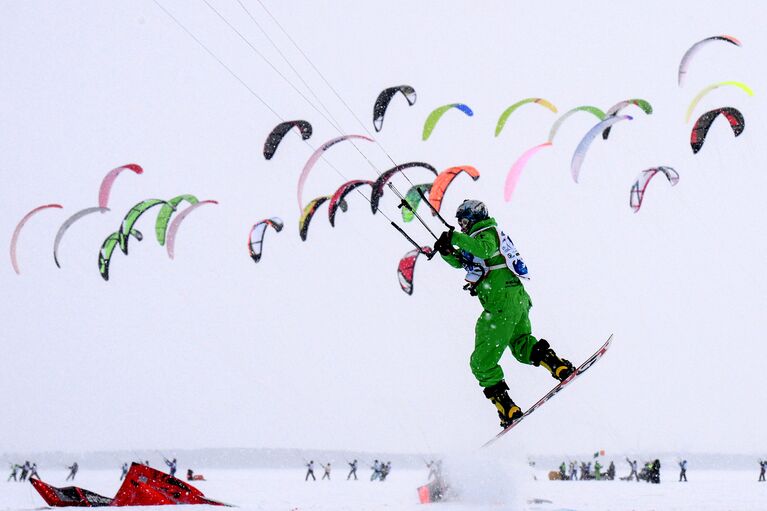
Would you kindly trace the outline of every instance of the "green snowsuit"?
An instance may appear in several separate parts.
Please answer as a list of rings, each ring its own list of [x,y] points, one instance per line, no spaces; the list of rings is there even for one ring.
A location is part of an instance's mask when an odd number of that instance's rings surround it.
[[[505,267],[489,271],[481,280],[475,289],[483,310],[475,325],[475,347],[470,359],[470,366],[481,387],[491,387],[505,378],[499,362],[507,346],[518,361],[525,364],[531,364],[530,357],[532,348],[537,341],[531,334],[531,327],[528,315],[531,305],[531,301],[518,276]],[[495,219],[489,218],[472,225],[468,234],[453,232],[451,240],[452,245],[473,256],[483,259],[487,266],[505,265],[505,257],[499,252],[500,242]],[[447,263],[456,268],[462,267],[460,260],[454,255],[441,255]]]

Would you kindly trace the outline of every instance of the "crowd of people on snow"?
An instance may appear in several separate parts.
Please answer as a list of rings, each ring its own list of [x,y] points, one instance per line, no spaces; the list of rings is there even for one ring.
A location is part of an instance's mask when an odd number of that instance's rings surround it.
[[[559,471],[552,471],[549,475],[549,479],[564,480],[614,480],[616,476],[616,469],[614,461],[610,461],[607,470],[603,471],[603,465],[598,459],[593,462],[581,462],[571,461],[567,463],[563,461],[559,467]],[[660,472],[661,464],[659,459],[645,462],[641,470],[639,470],[637,461],[626,458],[630,471],[629,475],[618,478],[624,481],[644,481],[656,484],[660,484]],[[678,461],[680,470],[679,481],[686,482],[687,460]]]
[[[23,482],[34,477],[40,478],[37,469],[37,463],[26,461],[22,464],[12,463],[10,466],[10,474],[6,481],[12,481]],[[74,481],[79,470],[79,464],[75,462],[71,465],[66,467],[69,471],[65,481]],[[176,458],[169,459],[163,458],[164,462],[168,467],[168,472],[171,476],[175,477],[177,469],[177,462]],[[201,474],[195,474],[191,468],[187,470],[186,480],[193,481],[205,480]],[[123,480],[127,475],[130,467],[130,463],[124,462],[121,467],[121,471],[120,480]],[[135,462],[146,466],[150,466],[149,460]]]
[[[385,481],[391,470],[391,461],[383,462],[375,459],[371,467],[372,472],[370,476],[370,481]],[[356,458],[352,461],[346,461],[349,469],[346,480],[358,480],[357,473],[359,462]],[[317,480],[314,471],[315,464],[314,460],[308,461],[304,460],[307,469],[304,481],[308,481],[310,476],[314,482]],[[321,480],[331,480],[331,462],[327,462],[327,464],[319,463],[324,472]]]
[[[558,471],[549,472],[549,478],[553,480],[615,480],[615,463],[611,461],[606,471],[602,472],[603,466],[599,460],[595,460],[593,468],[591,462],[580,462],[571,461],[567,463],[563,461]],[[626,458],[630,471],[629,475],[618,478],[624,481],[645,481],[650,483],[659,484],[661,463],[658,459],[645,462],[640,471],[637,460]],[[678,482],[688,482],[687,475],[688,461],[684,459],[677,462],[679,469]],[[767,460],[760,459],[758,463],[760,468],[758,482],[764,482],[767,471]]]
[[[40,478],[37,471],[37,464],[26,460],[23,464],[11,463],[11,472],[7,480],[8,481],[12,481],[23,482],[34,477]],[[76,467],[75,472],[76,474]]]

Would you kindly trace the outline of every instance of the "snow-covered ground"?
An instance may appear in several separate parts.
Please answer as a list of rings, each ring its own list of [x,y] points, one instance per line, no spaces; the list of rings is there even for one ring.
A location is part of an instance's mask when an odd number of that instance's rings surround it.
[[[502,470],[497,466],[489,470],[461,474],[459,483],[463,496],[454,501],[430,506],[452,511],[489,509],[506,510],[576,510],[605,511],[609,510],[754,511],[767,509],[767,483],[757,483],[758,472],[741,470],[725,471],[706,470],[688,472],[689,483],[676,483],[677,472],[673,470],[662,471],[662,483],[658,485],[619,481],[548,481],[544,470],[533,473],[525,468],[508,467]],[[425,470],[393,470],[386,482],[369,482],[369,470],[360,470],[360,481],[346,481],[346,472],[340,469],[333,472],[331,481],[304,482],[302,470],[272,469],[200,470],[209,479],[196,484],[209,497],[233,504],[244,510],[285,511],[392,511],[425,509],[418,501],[416,487],[424,483],[427,474]],[[28,510],[43,507],[44,503],[30,485],[1,482],[0,487],[0,511]],[[110,496],[114,494],[119,485],[119,470],[83,471],[77,478],[76,485]],[[42,474],[50,484],[65,486],[66,471],[47,471]],[[158,510],[170,509],[159,505]]]

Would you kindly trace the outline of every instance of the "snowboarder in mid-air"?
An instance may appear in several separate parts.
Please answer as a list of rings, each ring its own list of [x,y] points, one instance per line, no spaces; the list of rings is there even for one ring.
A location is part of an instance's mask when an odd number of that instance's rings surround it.
[[[448,264],[456,268],[463,268],[467,271],[465,288],[478,297],[483,310],[475,325],[475,347],[470,359],[470,367],[485,395],[497,409],[503,429],[523,416],[522,410],[506,393],[509,389],[499,362],[507,347],[520,363],[545,367],[556,380],[563,381],[575,371],[570,362],[559,357],[546,340],[535,338],[531,333],[531,326],[528,314],[531,307],[531,301],[519,278],[528,278],[526,266],[509,237],[498,230],[496,220],[489,215],[485,204],[477,200],[465,200],[458,208],[456,214],[461,232],[450,229],[441,234],[434,247]]]
[[[79,469],[78,463],[74,462],[72,465],[67,467],[70,471],[69,475],[67,476],[66,481],[73,480],[74,480],[77,473]]]
[[[358,480],[357,475],[357,466],[358,462],[355,458],[352,463],[347,461],[347,463],[350,467],[350,471],[347,477],[347,481],[348,479],[349,481],[353,474],[355,480]]]

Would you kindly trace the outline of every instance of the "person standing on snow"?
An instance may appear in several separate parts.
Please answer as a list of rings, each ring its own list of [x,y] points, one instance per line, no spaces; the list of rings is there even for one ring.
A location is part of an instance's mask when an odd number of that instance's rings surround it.
[[[626,458],[626,460],[629,464],[631,468],[631,472],[627,480],[629,480],[630,481],[633,476],[638,483],[639,479],[637,469],[637,461],[635,460],[629,460],[629,458]]]
[[[165,463],[169,468],[169,472],[171,476],[171,477],[175,477],[175,475],[177,468],[177,462],[176,458],[169,460],[165,458],[163,458]]]
[[[40,479],[39,475],[37,472],[37,467],[36,463],[32,463],[31,468],[30,466],[28,478],[30,481],[32,477],[36,477]]]
[[[71,466],[67,467],[70,471],[69,475],[67,476],[66,481],[73,480],[74,480],[77,472],[78,472],[79,468],[78,463],[74,462]]]
[[[381,467],[379,462],[377,459],[373,461],[375,462],[371,468],[373,471],[370,478],[371,481],[376,480],[380,478]]]
[[[350,479],[353,474],[355,480],[358,480],[357,475],[357,466],[358,462],[357,459],[354,459],[353,462],[347,462],[350,467],[350,471],[347,477],[347,480],[351,480]]]
[[[331,463],[329,461],[327,465],[321,464],[324,470],[324,474],[323,475],[322,480],[326,479],[330,480],[331,467]]]
[[[765,473],[767,470],[767,461],[760,460],[759,462],[760,466],[760,473],[758,481],[760,482],[764,482],[765,480]]]
[[[570,361],[559,358],[547,341],[533,337],[528,313],[532,303],[519,278],[527,278],[527,268],[509,237],[498,231],[496,220],[490,217],[485,204],[477,200],[463,200],[456,213],[461,232],[449,230],[441,234],[434,247],[449,265],[466,270],[467,289],[478,298],[484,310],[475,325],[475,347],[470,359],[470,367],[485,395],[496,407],[503,429],[522,416],[522,411],[508,395],[508,386],[499,362],[507,347],[520,363],[545,367],[556,380],[563,381],[575,371]]]
[[[314,481],[316,481],[316,478],[314,474],[314,464],[313,460],[311,460],[306,464],[307,470],[307,472],[305,477],[305,481],[308,481],[308,477],[311,476]]]
[[[29,461],[25,459],[25,463],[23,464],[21,468],[21,472],[19,481],[24,482],[22,481],[26,481],[31,466]]]
[[[123,480],[126,476],[128,472],[129,466],[127,462],[123,463],[123,464],[121,468],[122,472],[121,473],[120,480]]]
[[[679,464],[680,469],[679,482],[683,482],[681,481],[687,482],[686,469],[687,471],[687,460],[682,460]]]
[[[603,467],[599,462],[598,460],[595,461],[594,470],[594,479],[599,480],[601,480],[602,477],[601,470]]]
[[[22,467],[21,466],[17,464],[13,463],[12,465],[11,463],[11,473],[8,478],[7,481],[8,482],[12,479],[17,482],[18,482],[17,475],[18,470]]]

